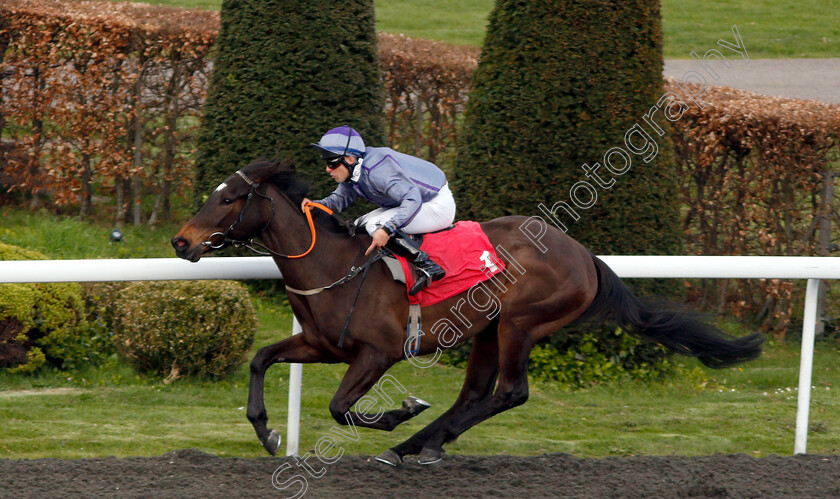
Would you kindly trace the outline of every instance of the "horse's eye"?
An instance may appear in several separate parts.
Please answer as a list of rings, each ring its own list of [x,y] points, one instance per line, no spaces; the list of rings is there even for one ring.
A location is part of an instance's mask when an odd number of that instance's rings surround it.
[[[222,200],[222,204],[227,205],[229,205],[233,203],[234,201],[234,199],[228,198],[223,198]]]

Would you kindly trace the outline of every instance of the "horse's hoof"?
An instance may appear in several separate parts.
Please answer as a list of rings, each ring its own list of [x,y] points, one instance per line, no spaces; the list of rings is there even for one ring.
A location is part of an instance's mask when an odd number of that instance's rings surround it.
[[[423,448],[418,458],[418,463],[422,465],[427,465],[435,463],[442,460],[443,452],[442,450],[433,449],[429,448]]]
[[[276,456],[277,451],[281,443],[281,436],[271,429],[269,435],[263,443],[264,448],[273,456]]]
[[[402,459],[397,453],[390,449],[388,449],[374,458],[378,461],[394,467],[395,467],[402,463]]]
[[[402,401],[402,407],[407,410],[412,416],[416,416],[431,406],[428,402],[413,396],[409,396],[409,397]]]

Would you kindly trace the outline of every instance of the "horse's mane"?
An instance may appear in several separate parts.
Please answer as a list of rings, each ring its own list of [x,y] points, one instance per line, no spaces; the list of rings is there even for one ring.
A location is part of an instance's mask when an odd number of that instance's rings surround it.
[[[265,169],[270,173],[263,181],[275,186],[289,198],[295,206],[299,206],[308,193],[310,188],[309,184],[297,174],[293,159],[269,159],[262,157],[244,169],[251,169],[255,171]],[[331,232],[348,236],[348,229],[335,218],[320,210],[314,209],[312,213],[315,221],[318,226]]]

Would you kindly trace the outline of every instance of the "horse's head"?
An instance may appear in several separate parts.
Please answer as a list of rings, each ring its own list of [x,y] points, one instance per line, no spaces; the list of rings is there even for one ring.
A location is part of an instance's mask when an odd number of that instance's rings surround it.
[[[260,187],[261,183],[273,177],[284,176],[294,179],[294,165],[290,160],[276,161],[260,159],[243,168],[230,176],[211,193],[200,210],[175,236],[171,241],[177,256],[196,263],[204,253],[227,246],[232,241],[247,240],[258,236],[265,229],[273,214],[273,202],[265,193],[267,187]]]

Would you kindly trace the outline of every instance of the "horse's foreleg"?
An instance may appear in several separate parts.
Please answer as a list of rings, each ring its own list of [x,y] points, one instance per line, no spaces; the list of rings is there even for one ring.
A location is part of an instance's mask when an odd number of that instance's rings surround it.
[[[250,365],[250,381],[247,413],[247,417],[253,426],[260,441],[264,447],[271,455],[275,455],[280,443],[280,437],[274,430],[267,428],[267,414],[264,402],[264,381],[265,373],[270,366],[278,362],[300,363],[321,362],[328,361],[320,352],[307,344],[304,340],[303,335],[295,335],[291,337],[260,349],[254,357]]]
[[[400,463],[405,455],[419,454],[425,447],[436,448],[440,449],[445,438],[445,433],[449,420],[462,411],[477,404],[485,403],[492,395],[499,369],[498,360],[498,340],[496,334],[496,328],[492,327],[475,336],[468,360],[466,376],[461,392],[453,405],[433,422],[402,443],[380,454],[376,460],[395,466]]]
[[[373,409],[378,403],[378,398],[364,395],[376,385],[378,393],[388,399],[385,388],[403,388],[396,379],[381,376],[396,362],[371,349],[361,351],[350,365],[329,407],[332,416],[339,424],[358,426],[389,431],[401,423],[415,416],[430,406],[416,397],[410,397],[402,401],[402,408],[385,412],[381,408],[377,413],[357,412],[349,410],[360,400],[365,409]],[[377,387],[378,381],[382,386]]]

